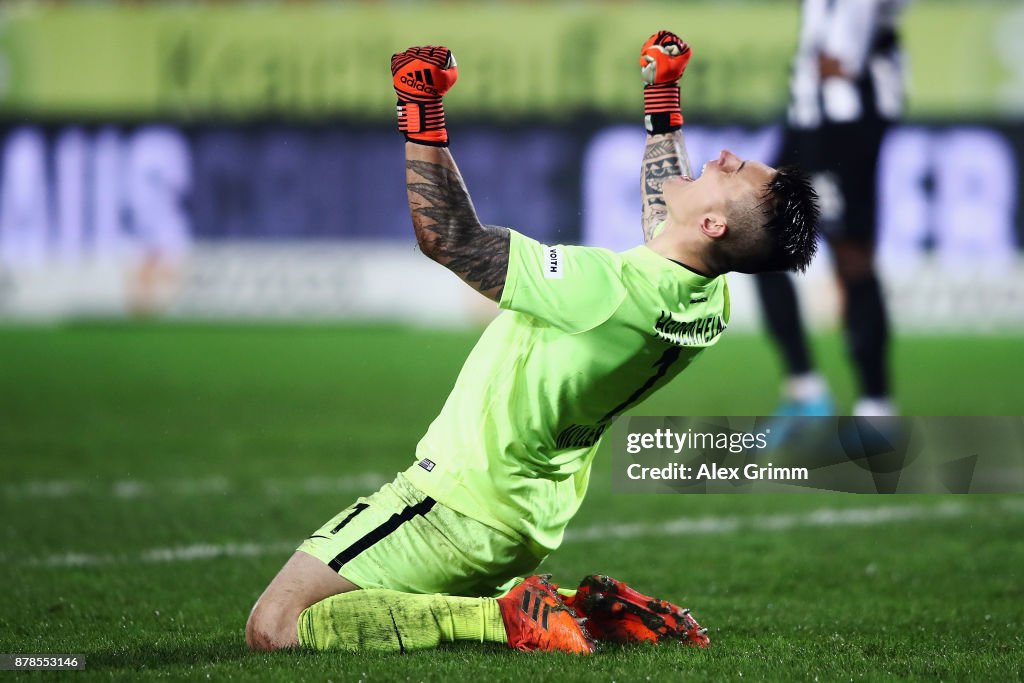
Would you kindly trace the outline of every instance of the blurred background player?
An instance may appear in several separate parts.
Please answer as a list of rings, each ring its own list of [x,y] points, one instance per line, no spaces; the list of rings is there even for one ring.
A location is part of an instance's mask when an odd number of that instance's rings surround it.
[[[893,415],[888,366],[889,325],[884,298],[875,268],[877,209],[876,171],[882,139],[888,126],[900,116],[904,98],[904,74],[897,25],[906,0],[804,0],[799,44],[793,65],[791,99],[779,162],[800,164],[811,172],[822,203],[822,230],[831,248],[836,274],[844,300],[844,323],[849,356],[856,370],[860,396],[853,408],[854,415]],[[780,413],[791,415],[828,415],[836,410],[828,388],[812,361],[792,279],[785,273],[760,273],[756,279],[767,325],[781,353],[787,374]]]

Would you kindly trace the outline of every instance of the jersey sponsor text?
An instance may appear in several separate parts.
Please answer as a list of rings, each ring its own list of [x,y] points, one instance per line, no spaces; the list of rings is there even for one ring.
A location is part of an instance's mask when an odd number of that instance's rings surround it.
[[[726,324],[721,314],[690,321],[683,321],[673,318],[672,314],[663,310],[654,325],[654,335],[668,342],[678,346],[693,346],[706,345],[710,343],[725,330]]]

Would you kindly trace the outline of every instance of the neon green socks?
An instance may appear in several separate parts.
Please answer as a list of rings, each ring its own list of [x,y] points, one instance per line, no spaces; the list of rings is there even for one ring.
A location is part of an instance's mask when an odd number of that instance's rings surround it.
[[[497,600],[493,598],[475,598],[409,594],[380,588],[347,592],[330,597],[309,607],[300,614],[297,627],[299,643],[303,646],[318,650],[368,650],[402,652],[436,647],[441,643],[468,641],[506,643],[507,637]]]

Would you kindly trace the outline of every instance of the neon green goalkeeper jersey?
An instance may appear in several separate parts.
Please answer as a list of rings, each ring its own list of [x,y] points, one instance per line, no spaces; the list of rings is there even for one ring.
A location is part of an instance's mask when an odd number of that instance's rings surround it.
[[[688,366],[701,351],[717,342],[730,319],[726,278],[702,276],[642,246],[620,253],[598,248],[544,245],[512,230],[509,263],[500,309],[507,309],[488,326],[469,356],[444,407],[417,446],[417,461],[405,474],[415,486],[444,505],[518,539],[542,557],[560,545],[566,525],[579,508],[587,488],[592,461],[601,437],[613,419],[653,393]]]

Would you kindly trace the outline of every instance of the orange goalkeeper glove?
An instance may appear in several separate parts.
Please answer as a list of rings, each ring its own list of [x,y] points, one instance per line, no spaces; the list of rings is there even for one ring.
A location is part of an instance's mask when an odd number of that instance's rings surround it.
[[[654,134],[670,132],[680,129],[683,123],[683,118],[680,107],[680,91],[678,82],[686,68],[692,54],[690,47],[675,34],[662,30],[650,37],[643,45],[640,57],[641,75],[644,81],[645,127],[649,133]]]
[[[394,87],[397,97],[398,126],[408,141],[434,146],[448,146],[448,136],[445,125],[445,117],[441,98],[457,80],[458,72],[454,56],[448,48],[441,46],[410,47],[402,52],[392,55],[391,66]]]

